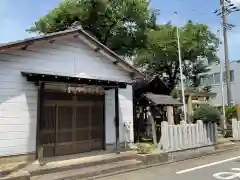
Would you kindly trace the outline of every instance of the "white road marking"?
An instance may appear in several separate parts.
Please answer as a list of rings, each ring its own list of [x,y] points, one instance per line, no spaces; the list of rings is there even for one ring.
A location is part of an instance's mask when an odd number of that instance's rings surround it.
[[[181,174],[193,171],[204,168],[216,165],[227,162],[235,160],[240,158],[240,156],[236,156],[236,157],[231,158],[220,161],[219,161],[212,163],[199,166],[184,170],[176,172],[176,174]]]
[[[213,177],[217,179],[231,179],[240,178],[240,172],[221,172],[213,174]],[[240,171],[240,168],[232,168],[232,171]]]

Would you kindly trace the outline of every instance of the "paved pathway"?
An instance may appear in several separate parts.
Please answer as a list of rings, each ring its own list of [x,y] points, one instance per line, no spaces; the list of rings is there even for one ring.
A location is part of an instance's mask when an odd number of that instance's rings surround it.
[[[146,169],[109,177],[98,179],[101,180],[161,180],[177,180],[181,179],[186,180],[212,180],[223,179],[236,180],[240,180],[240,150],[238,151],[230,151],[219,154],[212,155],[203,157],[197,159],[193,159],[174,163],[163,166],[154,167]]]

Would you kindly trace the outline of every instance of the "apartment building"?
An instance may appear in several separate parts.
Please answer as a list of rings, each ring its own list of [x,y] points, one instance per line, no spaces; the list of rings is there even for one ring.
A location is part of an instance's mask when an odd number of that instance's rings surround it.
[[[212,64],[210,68],[212,69],[208,72],[208,76],[203,79],[202,80],[202,85],[210,85],[212,86],[211,91],[214,93],[216,93],[216,95],[212,100],[212,104],[216,106],[221,106],[222,102],[222,95],[221,80],[220,71],[221,73],[220,64]],[[234,61],[230,62],[230,76],[231,86],[232,98],[232,102],[235,104],[240,104],[240,60],[236,61]],[[223,71],[224,93],[224,102],[226,105],[227,101],[227,95],[226,78],[225,67],[223,67]]]

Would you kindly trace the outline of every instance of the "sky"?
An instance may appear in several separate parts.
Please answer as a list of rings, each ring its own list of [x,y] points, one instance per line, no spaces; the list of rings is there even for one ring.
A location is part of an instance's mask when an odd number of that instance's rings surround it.
[[[0,43],[6,43],[6,42],[18,40],[33,36],[36,34],[30,34],[26,31],[34,22],[47,13],[52,9],[58,5],[61,0],[0,0]],[[220,23],[220,18],[213,13],[214,10],[220,7],[219,0],[151,0],[150,6],[155,9],[159,9],[160,13],[158,17],[158,23],[167,23],[170,19],[172,23],[180,26],[184,24],[187,20],[191,20],[195,22],[201,23],[208,24],[211,30],[215,33],[217,33],[217,29],[221,28]],[[240,16],[240,12],[236,12],[231,14],[228,18],[228,22],[237,26],[235,28],[228,32],[228,36],[229,54],[230,60],[240,60],[239,46],[240,48],[240,22],[238,19]],[[240,0],[231,0],[234,1],[240,5]],[[178,11],[177,15],[173,14]]]

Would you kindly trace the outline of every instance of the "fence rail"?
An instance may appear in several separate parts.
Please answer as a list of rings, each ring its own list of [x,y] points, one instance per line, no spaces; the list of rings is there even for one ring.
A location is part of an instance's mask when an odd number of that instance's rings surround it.
[[[161,138],[159,143],[158,144],[158,148],[159,150],[168,151],[166,152],[181,150],[204,146],[211,145],[216,143],[217,132],[217,128],[216,124],[213,123],[205,124],[200,120],[198,120],[196,124],[190,124],[182,123],[178,125],[170,125],[166,122],[162,122],[161,127]]]

